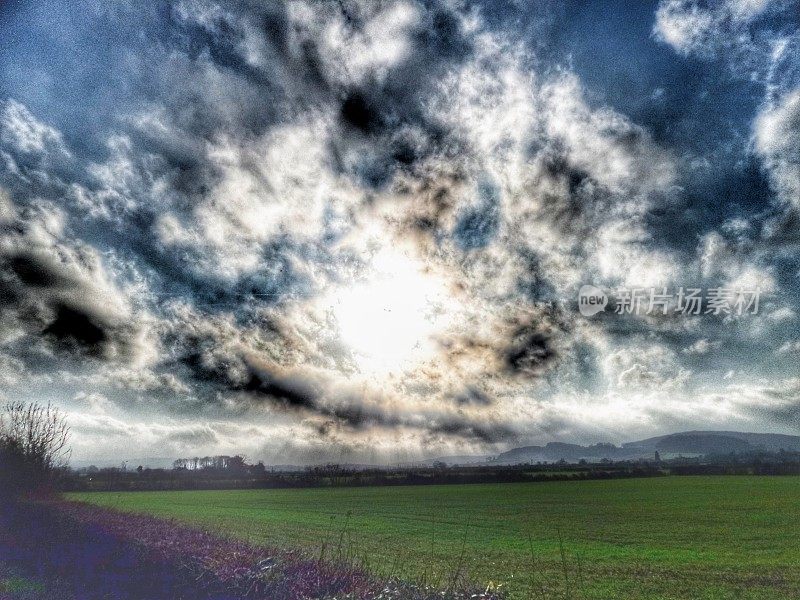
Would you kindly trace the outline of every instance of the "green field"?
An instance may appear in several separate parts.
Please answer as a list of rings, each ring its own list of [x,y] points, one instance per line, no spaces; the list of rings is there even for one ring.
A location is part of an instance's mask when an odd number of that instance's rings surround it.
[[[140,511],[196,524],[256,543],[306,548],[315,555],[357,557],[375,572],[446,585],[455,573],[465,571],[476,584],[501,583],[511,598],[645,598],[649,599],[800,598],[800,477],[672,477],[626,480],[437,486],[218,491],[100,493],[73,494],[69,497],[123,510]]]

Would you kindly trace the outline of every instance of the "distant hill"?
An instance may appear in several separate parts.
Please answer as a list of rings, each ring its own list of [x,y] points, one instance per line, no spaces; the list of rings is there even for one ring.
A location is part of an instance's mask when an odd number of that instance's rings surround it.
[[[770,434],[748,433],[729,431],[689,431],[691,432],[676,433],[623,444],[623,448],[633,448],[650,450],[654,451],[663,448],[678,448],[686,452],[693,452],[688,448],[703,448],[699,452],[704,454],[748,450],[762,450],[775,452],[780,450],[795,451],[800,451],[800,436],[777,434]]]
[[[498,455],[492,462],[496,464],[515,464],[531,462],[555,462],[563,459],[568,462],[576,462],[582,459],[589,461],[598,461],[605,458],[618,460],[631,457],[638,452],[638,449],[634,452],[609,444],[599,444],[588,446],[558,442],[551,442],[544,446],[529,446],[513,449]]]
[[[568,462],[576,462],[580,460],[595,462],[603,459],[620,460],[654,457],[657,450],[663,458],[679,455],[691,456],[738,453],[757,451],[800,451],[800,436],[736,432],[730,431],[687,431],[626,443],[619,446],[604,443],[587,446],[560,442],[552,442],[542,446],[528,446],[511,449],[498,455],[489,461],[493,464],[509,465],[532,462],[556,462],[563,459]],[[467,464],[468,460],[459,463]]]

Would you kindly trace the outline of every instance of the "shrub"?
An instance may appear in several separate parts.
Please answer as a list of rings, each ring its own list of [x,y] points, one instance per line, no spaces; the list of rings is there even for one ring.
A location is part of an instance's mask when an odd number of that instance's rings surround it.
[[[66,465],[69,454],[68,444],[69,430],[64,417],[60,411],[49,404],[9,402],[0,416],[0,493],[8,496],[30,491],[52,482],[55,474]]]

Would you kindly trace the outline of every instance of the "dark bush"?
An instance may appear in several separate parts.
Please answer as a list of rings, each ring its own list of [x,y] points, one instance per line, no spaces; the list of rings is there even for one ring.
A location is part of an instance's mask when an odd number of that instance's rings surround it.
[[[0,417],[0,495],[7,497],[29,492],[46,487],[53,483],[56,476],[66,465],[69,454],[68,444],[69,436],[69,429],[61,412],[50,405],[43,405],[36,403],[10,402]]]

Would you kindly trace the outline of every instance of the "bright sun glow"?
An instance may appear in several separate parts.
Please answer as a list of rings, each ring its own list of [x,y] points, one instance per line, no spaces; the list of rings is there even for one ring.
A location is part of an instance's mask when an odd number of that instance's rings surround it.
[[[447,326],[450,312],[445,309],[448,299],[445,283],[439,278],[423,271],[417,262],[400,252],[385,249],[372,258],[370,274],[367,278],[339,291],[333,301],[332,310],[342,340],[350,349],[360,370],[365,373],[385,373],[400,370],[431,356],[435,349],[433,335]]]

